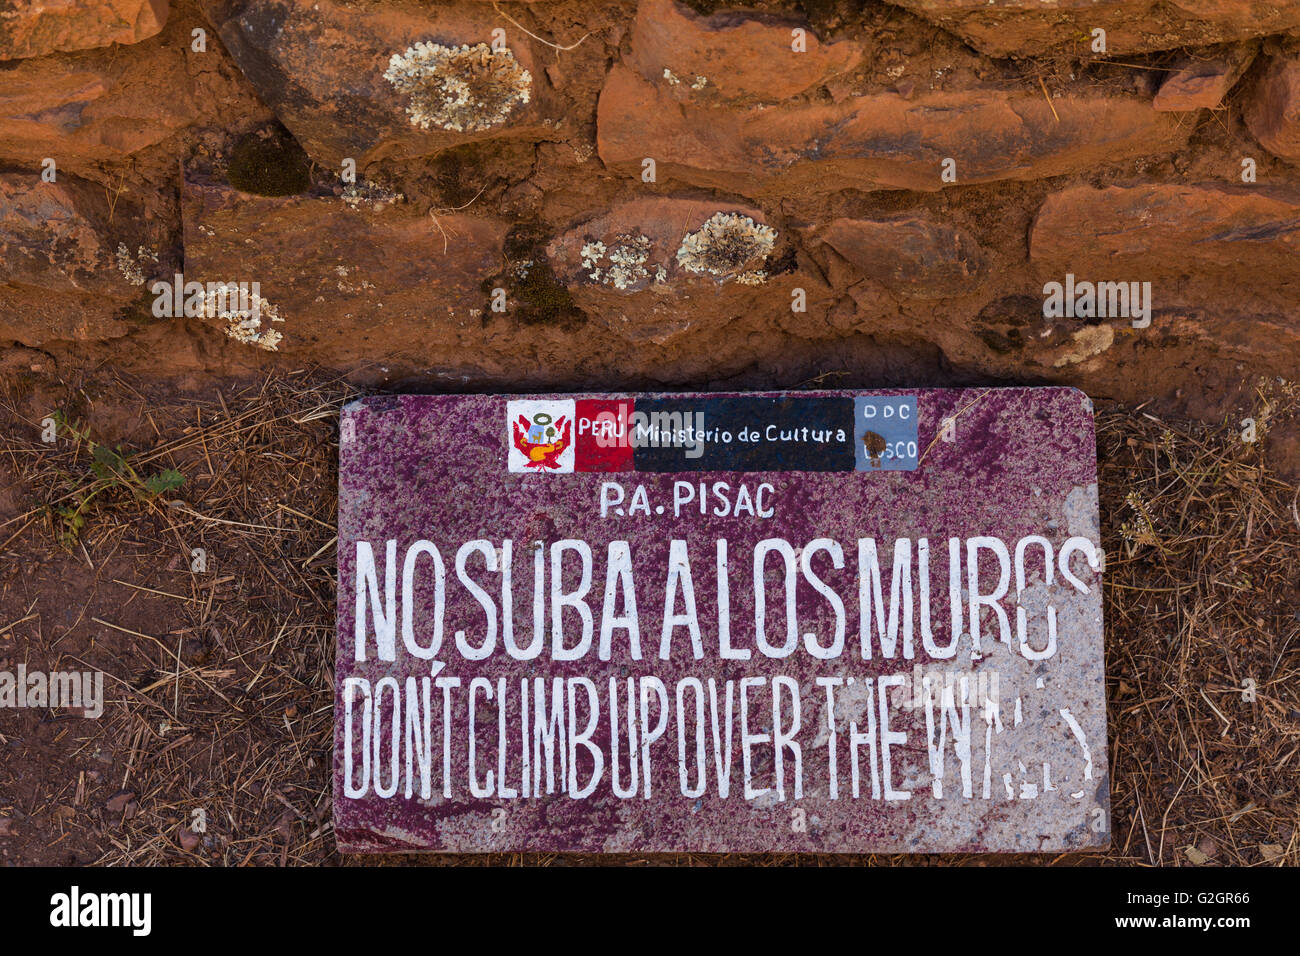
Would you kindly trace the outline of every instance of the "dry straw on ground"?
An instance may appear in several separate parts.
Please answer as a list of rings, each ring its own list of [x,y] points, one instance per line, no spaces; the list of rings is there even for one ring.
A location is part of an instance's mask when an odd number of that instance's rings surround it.
[[[0,385],[0,664],[105,670],[109,705],[99,722],[43,712],[10,711],[0,715],[0,851],[5,862],[226,865],[339,863],[330,831],[336,422],[347,387],[299,372],[190,400],[147,394],[118,379],[51,387],[19,378]],[[1143,412],[1111,409],[1098,416],[1106,577],[1107,652],[1114,844],[1108,853],[1022,860],[1082,864],[1192,865],[1300,863],[1300,623],[1298,490],[1266,467],[1262,441],[1244,443],[1239,428],[1178,424]],[[76,540],[59,544],[57,507],[82,499],[95,480],[85,441],[65,436],[53,447],[40,441],[39,411],[57,401],[94,441],[123,441],[122,455],[139,474],[172,467],[186,476],[183,486],[149,497],[115,485],[95,496]],[[618,858],[625,863],[980,863],[982,857],[678,856]],[[1275,383],[1259,391],[1253,413],[1262,431],[1300,413],[1300,396]],[[377,862],[583,864],[593,856],[394,857]],[[207,571],[190,571],[196,548],[206,553]]]

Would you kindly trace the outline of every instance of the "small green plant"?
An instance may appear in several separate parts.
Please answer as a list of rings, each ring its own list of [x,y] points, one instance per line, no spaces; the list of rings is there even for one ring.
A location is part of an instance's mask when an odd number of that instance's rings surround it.
[[[70,548],[78,542],[92,504],[103,493],[124,490],[136,502],[148,501],[167,491],[179,488],[184,482],[184,476],[174,468],[167,468],[142,476],[130,463],[131,454],[123,452],[120,445],[113,448],[90,439],[89,430],[70,421],[61,409],[53,413],[58,433],[84,446],[91,456],[88,473],[72,476],[73,489],[63,498],[72,500],[67,504],[52,505],[56,536],[63,546]]]

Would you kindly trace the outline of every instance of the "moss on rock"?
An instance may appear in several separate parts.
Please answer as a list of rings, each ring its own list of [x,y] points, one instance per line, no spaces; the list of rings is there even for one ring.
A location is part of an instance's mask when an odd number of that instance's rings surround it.
[[[306,191],[310,186],[310,161],[306,153],[287,131],[275,130],[270,132],[260,131],[246,135],[234,147],[228,163],[227,176],[231,185],[243,192],[264,196],[280,196],[295,195]]]
[[[511,230],[503,243],[507,269],[501,275],[484,283],[484,291],[490,296],[494,288],[505,287],[509,298],[514,300],[508,312],[523,325],[554,325],[566,328],[575,328],[587,322],[587,315],[575,303],[569,291],[556,277],[545,253],[546,237],[539,223],[524,223]]]

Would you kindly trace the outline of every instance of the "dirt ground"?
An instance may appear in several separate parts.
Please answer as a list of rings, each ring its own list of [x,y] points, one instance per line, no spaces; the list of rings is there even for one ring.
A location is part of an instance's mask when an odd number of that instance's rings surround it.
[[[0,860],[8,864],[332,865],[366,863],[778,865],[988,863],[992,857],[670,856],[600,858],[569,855],[341,857],[330,829],[337,413],[352,388],[314,371],[171,386],[145,383],[102,368],[70,377],[30,371],[0,377],[0,669],[103,670],[107,703],[99,720],[44,709],[0,710]],[[1012,859],[1067,865],[1300,865],[1300,579],[1300,489],[1275,464],[1300,461],[1290,438],[1300,414],[1300,388],[1270,379],[1253,384],[1251,399],[1216,426],[1161,419],[1144,408],[1102,407],[1098,419],[1103,544],[1106,551],[1106,646],[1114,843],[1106,853]],[[1255,419],[1255,441],[1243,441],[1241,419]],[[55,442],[41,438],[53,419]]]

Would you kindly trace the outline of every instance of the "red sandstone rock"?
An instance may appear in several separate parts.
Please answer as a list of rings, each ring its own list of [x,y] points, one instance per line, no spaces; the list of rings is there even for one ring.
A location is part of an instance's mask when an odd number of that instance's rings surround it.
[[[545,82],[522,32],[499,18],[489,5],[458,6],[440,5],[415,6],[371,3],[345,4],[322,0],[274,0],[253,5],[221,27],[221,35],[232,56],[269,106],[315,160],[337,169],[345,157],[355,159],[359,168],[378,158],[428,155],[460,143],[502,136],[523,137],[534,141],[558,138],[545,117]],[[493,28],[506,28],[509,53],[493,58],[485,46],[448,67],[453,73],[429,75],[424,82],[425,98],[403,91],[384,76],[394,55],[403,56],[415,43],[429,43],[448,49],[491,43]],[[483,104],[471,117],[438,108],[453,101],[467,83],[472,104]],[[493,80],[510,72],[515,96]]]
[[[570,284],[600,286],[629,294],[651,288],[663,294],[690,281],[706,281],[714,285],[761,271],[777,240],[777,231],[764,223],[762,211],[749,207],[690,199],[648,198],[620,204],[607,213],[572,228],[550,243],[547,251],[557,275]],[[688,267],[689,253],[679,256],[687,237],[697,232],[716,215],[735,222],[752,238],[747,244],[733,241],[731,258],[711,269]]]
[[[984,253],[975,239],[963,230],[917,218],[882,221],[840,218],[832,221],[820,235],[821,240],[853,265],[860,274],[897,292],[921,298],[943,298],[967,295],[977,291],[986,269]]]
[[[134,305],[143,316],[149,280],[170,273],[178,260],[166,222],[142,216],[140,206],[128,197],[117,197],[112,206],[102,187],[64,175],[55,183],[43,183],[37,174],[0,174],[0,337],[36,347],[55,340],[112,338],[127,331],[125,320]]]
[[[1147,253],[1116,258],[1134,278],[1148,270],[1155,285],[1155,324],[1145,331],[1117,324],[1109,349],[1088,358],[1103,339],[1079,341],[1064,323],[1044,337],[1040,270],[1095,280],[1113,277],[1103,204],[1083,204],[1054,222],[1056,255],[1025,261],[1024,226],[1041,200],[1035,184],[886,198],[888,209],[981,236],[989,265],[976,295],[949,298],[937,323],[932,300],[867,278],[882,263],[818,251],[816,229],[838,219],[880,215],[861,188],[939,188],[940,162],[951,149],[961,187],[975,176],[1024,178],[1064,171],[1106,182],[1115,173],[1169,180],[1186,160],[1192,177],[1231,177],[1239,157],[1263,153],[1237,126],[1164,162],[1195,124],[1187,118],[1159,114],[1136,98],[1110,98],[1081,78],[1054,99],[1059,123],[1035,84],[982,95],[965,67],[931,81],[927,59],[898,81],[899,98],[883,93],[884,71],[864,86],[860,66],[794,93],[785,76],[733,69],[739,101],[620,65],[616,70],[638,81],[638,113],[613,118],[601,103],[602,148],[617,146],[623,156],[608,176],[592,161],[587,135],[606,56],[639,57],[630,4],[575,13],[571,4],[539,2],[510,15],[563,45],[592,34],[578,49],[560,54],[524,39],[484,1],[363,3],[310,7],[290,18],[290,35],[315,14],[319,31],[281,49],[264,33],[252,68],[267,98],[301,92],[276,64],[306,64],[313,77],[298,115],[279,109],[321,140],[411,159],[390,169],[415,201],[349,224],[336,198],[239,199],[248,206],[191,224],[190,255],[231,279],[257,279],[287,315],[281,348],[295,364],[310,358],[374,385],[408,375],[410,387],[557,388],[722,382],[758,388],[844,370],[860,381],[937,382],[953,372],[1016,380],[1029,372],[1126,399],[1199,393],[1257,372],[1290,376],[1300,361],[1291,252],[1283,237],[1288,204],[1215,227],[1215,201],[1205,201],[1205,233],[1166,231]],[[162,34],[129,47],[0,63],[0,160],[35,183],[43,156],[57,158],[60,177],[80,169],[97,183],[77,195],[101,204],[126,182],[114,217],[96,205],[84,217],[115,270],[116,230],[151,217],[168,222],[177,162],[194,154],[228,157],[231,144],[271,118],[210,28],[207,54],[185,54],[194,10],[175,10]],[[615,217],[624,205],[669,187],[674,177],[707,188],[675,193],[720,210],[744,193],[781,234],[761,285],[683,274],[629,293],[565,272],[559,289],[587,314],[562,323],[521,319],[514,270],[533,258],[499,242],[509,223],[532,219],[539,243],[608,216],[614,236],[641,217]],[[40,343],[56,361],[132,362],[150,376],[191,369],[264,368],[267,354],[231,343],[197,320],[150,321],[148,287],[108,285],[107,296],[73,285],[60,270],[64,252],[75,262],[82,246],[70,244],[53,253],[48,273],[0,269],[0,342]],[[498,25],[521,58],[531,48],[540,116],[564,121],[562,145],[535,141],[562,134],[522,111],[492,130],[457,134],[411,128],[403,94],[377,110],[391,83],[360,83],[347,33],[371,15],[385,32],[400,20],[425,25],[469,22],[473,32],[442,35],[442,42],[469,42]],[[758,24],[766,38],[782,23],[733,10],[702,18],[675,7],[689,27],[665,53],[708,57],[695,42]],[[459,170],[413,157],[442,143],[490,138]],[[472,201],[485,182],[488,189],[463,212],[506,219],[481,236],[482,219],[438,215],[447,237],[422,212]],[[200,4],[212,25],[264,3],[210,0]],[[365,274],[357,284],[333,271],[369,243]],[[850,28],[844,41],[808,48],[825,58],[846,43],[895,43]],[[936,31],[903,17],[899,44],[916,48]],[[1295,181],[1295,167],[1261,168],[1261,189]],[[488,312],[489,278],[508,287],[508,312]],[[641,182],[641,156],[659,161],[659,186]],[[1070,245],[1082,231],[1093,259],[1085,271]],[[806,289],[808,312],[792,312],[790,291]],[[550,109],[551,84],[564,86],[564,111]],[[1171,217],[1187,199],[1174,196],[1157,207]],[[1188,372],[1217,386],[1186,390]],[[380,125],[349,124],[352,107]],[[1141,235],[1141,223],[1123,222],[1120,235]],[[72,348],[59,340],[113,338]],[[818,84],[831,86],[833,103],[820,99]],[[1036,249],[1050,249],[1045,225]],[[365,282],[385,290],[376,302]]]
[[[1154,111],[1147,100],[1105,95],[1057,97],[1050,104],[1040,95],[987,89],[914,95],[910,100],[894,92],[855,97],[839,103],[742,110],[706,110],[685,105],[626,67],[614,66],[598,104],[597,136],[600,156],[608,167],[639,176],[644,157],[655,158],[658,176],[751,196],[791,192],[810,187],[821,193],[847,188],[935,191],[948,184],[941,177],[946,158],[955,160],[956,184],[1038,178],[1072,172],[1139,155],[1165,152],[1185,142],[1191,128],[1180,129],[1177,118]]]
[[[1030,258],[1049,268],[1079,272],[1088,265],[1127,271],[1099,275],[1094,278],[1121,280],[1143,279],[1156,281],[1195,269],[1196,274],[1231,273],[1239,283],[1252,286],[1300,285],[1300,274],[1295,265],[1300,254],[1300,191],[1256,186],[1148,184],[1139,186],[1073,187],[1049,195],[1037,214],[1030,233]]]
[[[60,55],[16,62],[0,76],[0,158],[38,165],[46,156],[54,159],[60,169],[76,169],[87,164],[119,161],[144,148],[160,142],[193,122],[197,115],[182,52],[155,39],[134,47],[128,56],[104,50],[72,56]]]
[[[1244,46],[1212,59],[1191,61],[1163,83],[1153,100],[1153,107],[1159,111],[1190,111],[1203,108],[1216,108],[1254,60],[1256,49],[1252,46]]]
[[[1277,57],[1270,61],[1252,93],[1252,97],[1244,112],[1246,123],[1251,132],[1269,152],[1285,160],[1300,163],[1300,58]]]
[[[132,44],[156,35],[167,21],[170,0],[45,0],[41,2],[18,0],[0,12],[0,60],[41,56],[56,52],[75,51],[107,46],[115,43]]]
[[[788,99],[822,83],[835,74],[853,69],[862,58],[861,46],[845,40],[824,46],[805,24],[757,16],[741,18],[730,12],[700,18],[672,0],[641,0],[631,38],[631,52],[626,62],[651,83],[665,86],[676,99],[702,105],[714,103],[770,102]],[[792,30],[802,29],[803,52],[794,52]]]
[[[727,315],[754,312],[791,317],[789,325],[804,325],[828,305],[828,290],[818,277],[778,263],[781,251],[790,247],[758,208],[704,200],[655,197],[621,203],[607,213],[568,229],[548,245],[547,254],[556,276],[573,291],[575,302],[594,319],[627,339],[664,344],[693,328],[721,323]],[[806,312],[793,313],[790,308],[793,288],[804,288]]]
[[[480,284],[500,270],[506,226],[499,221],[455,214],[432,216],[416,214],[403,205],[309,194],[280,198],[252,196],[198,175],[187,175],[183,191],[186,281],[259,283],[261,296],[283,321],[273,327],[282,336],[275,350],[317,359],[349,352],[368,355],[379,361],[424,361],[429,346],[480,330],[489,297]],[[220,318],[208,320],[224,328]]]
[[[1137,52],[1197,46],[1280,33],[1300,27],[1300,0],[1176,0],[1168,4],[1154,0],[1057,0],[1049,4],[1036,0],[891,0],[961,37],[981,52],[998,57],[1034,57],[1049,52],[1072,52],[1086,56],[1120,56]],[[1093,53],[1093,29],[1106,30],[1106,53]]]

